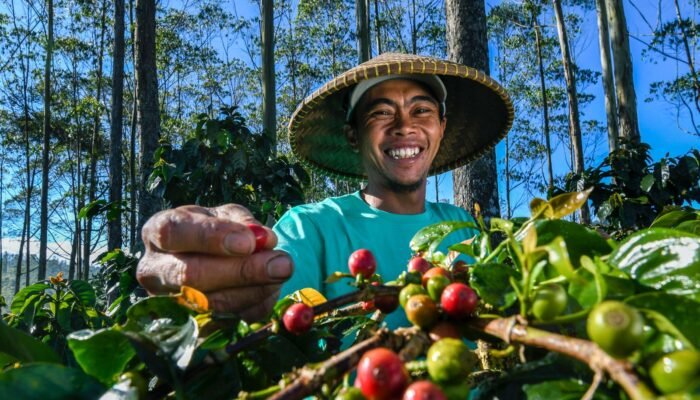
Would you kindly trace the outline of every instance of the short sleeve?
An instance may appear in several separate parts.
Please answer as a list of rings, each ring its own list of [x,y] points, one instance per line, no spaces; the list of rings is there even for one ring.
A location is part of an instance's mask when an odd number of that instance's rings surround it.
[[[322,287],[321,261],[323,256],[323,239],[317,227],[309,216],[302,211],[294,208],[285,213],[273,228],[278,238],[276,249],[287,252],[291,257],[294,263],[294,271],[292,277],[283,285],[281,295],[285,296],[297,290],[308,287],[317,288]]]

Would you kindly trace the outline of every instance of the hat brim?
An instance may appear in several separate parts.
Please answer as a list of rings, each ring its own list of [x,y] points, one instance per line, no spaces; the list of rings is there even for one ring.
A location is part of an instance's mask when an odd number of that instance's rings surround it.
[[[461,166],[477,158],[492,148],[506,135],[512,124],[514,114],[512,103],[507,93],[498,83],[482,72],[470,67],[447,61],[421,56],[385,53],[344,73],[327,83],[304,100],[293,114],[289,126],[290,144],[295,155],[308,166],[328,175],[353,180],[365,180],[366,176],[359,156],[350,146],[343,132],[345,118],[344,101],[353,86],[363,80],[391,74],[430,74],[439,76],[447,89],[446,111],[447,123],[440,149],[431,166],[430,174],[438,174]]]

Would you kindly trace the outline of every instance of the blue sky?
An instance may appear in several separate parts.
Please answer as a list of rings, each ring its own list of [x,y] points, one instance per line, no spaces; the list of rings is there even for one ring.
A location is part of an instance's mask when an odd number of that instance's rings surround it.
[[[635,39],[630,39],[630,48],[633,58],[633,71],[637,100],[639,124],[642,140],[651,146],[651,155],[656,160],[668,154],[674,156],[686,153],[689,149],[700,147],[700,137],[683,132],[679,125],[691,126],[688,117],[676,119],[676,111],[673,106],[661,100],[650,102],[643,101],[649,96],[649,87],[652,82],[662,79],[672,79],[675,75],[677,67],[682,72],[687,71],[687,67],[678,65],[676,61],[670,60],[663,61],[659,55],[653,54],[654,62],[641,56],[645,46]],[[589,12],[584,23],[584,33],[577,41],[577,45],[574,49],[576,59],[580,67],[600,71],[600,66],[597,25],[595,12]],[[656,23],[658,5],[662,3],[661,17],[665,21],[675,16],[674,2],[658,2],[654,0],[635,0],[635,5],[652,24]],[[647,42],[651,42],[651,30],[639,13],[629,2],[625,2],[625,9],[630,35],[641,39]],[[583,110],[587,118],[605,121],[602,82],[588,89],[596,97],[595,101]],[[440,180],[440,198],[452,199],[452,179],[450,174],[445,174]],[[564,173],[566,169],[565,161],[561,160],[554,160],[555,172]],[[502,141],[497,147],[497,158],[502,161],[505,147]],[[529,210],[524,206],[513,211],[515,215],[529,215]],[[499,190],[502,198],[505,192],[505,183],[499,178]],[[428,190],[429,199],[434,199],[434,187]],[[487,12],[491,5],[500,2],[487,2]],[[595,165],[603,160],[600,156]],[[517,197],[519,193],[513,193],[513,197]],[[607,141],[602,143],[607,147]],[[429,184],[434,182],[432,177]],[[683,16],[693,15],[688,13]]]

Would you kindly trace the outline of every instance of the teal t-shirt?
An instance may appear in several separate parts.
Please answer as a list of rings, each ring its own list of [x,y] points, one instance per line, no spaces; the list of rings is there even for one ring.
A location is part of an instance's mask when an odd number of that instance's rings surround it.
[[[377,271],[386,281],[395,279],[406,267],[411,255],[409,242],[418,230],[433,223],[449,220],[474,221],[464,209],[445,203],[426,202],[425,211],[419,214],[396,214],[383,211],[370,206],[361,199],[359,191],[345,196],[329,198],[321,202],[294,207],[285,213],[273,228],[279,239],[277,248],[290,254],[295,266],[294,273],[288,282],[283,285],[282,296],[307,287],[315,288],[330,299],[355,290],[344,280],[330,284],[325,283],[326,278],[336,271],[348,272],[347,261],[351,253],[360,248],[370,249],[377,261]],[[451,234],[441,243],[439,250],[446,253],[449,245],[471,238],[476,234],[476,230],[462,229]],[[405,316],[398,311],[391,314],[386,321],[391,326],[405,325]]]

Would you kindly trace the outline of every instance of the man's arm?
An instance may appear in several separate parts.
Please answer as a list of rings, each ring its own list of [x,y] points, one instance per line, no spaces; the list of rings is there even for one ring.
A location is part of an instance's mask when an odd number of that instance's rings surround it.
[[[191,286],[205,293],[211,305],[215,310],[239,313],[246,320],[255,320],[264,317],[273,307],[279,296],[281,284],[292,275],[293,263],[286,252],[273,250],[277,242],[277,236],[267,227],[267,240],[262,250],[255,252],[256,239],[248,224],[260,224],[245,207],[237,205],[225,205],[213,208],[186,206],[160,212],[149,219],[143,228],[142,235],[146,252],[138,264],[137,277],[142,286],[151,294],[175,292],[183,285]]]

